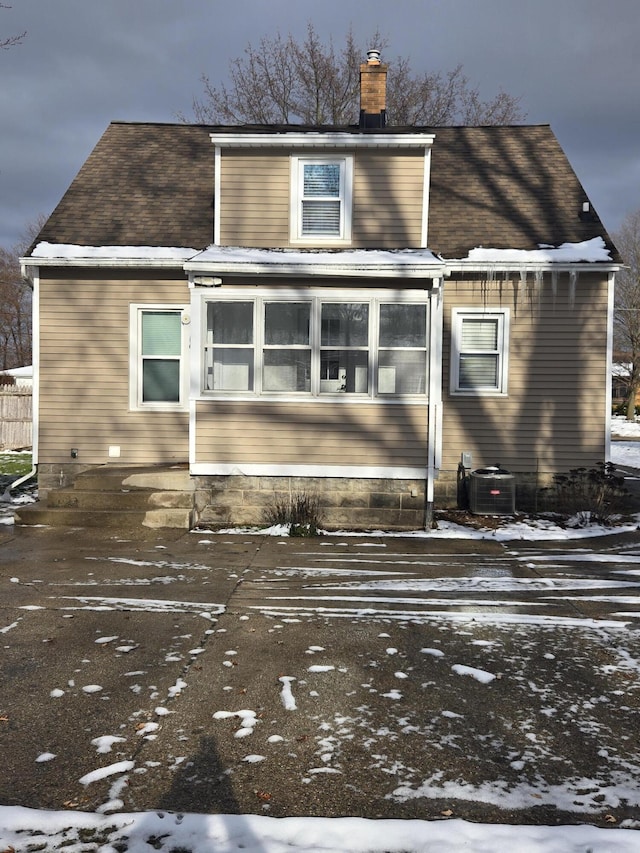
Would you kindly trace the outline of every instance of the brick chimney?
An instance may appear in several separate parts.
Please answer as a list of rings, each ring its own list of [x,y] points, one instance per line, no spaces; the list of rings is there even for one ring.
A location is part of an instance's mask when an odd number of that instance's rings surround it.
[[[383,128],[386,123],[386,85],[388,65],[380,62],[380,51],[374,49],[367,51],[367,62],[360,65],[360,119],[359,124],[361,128]]]

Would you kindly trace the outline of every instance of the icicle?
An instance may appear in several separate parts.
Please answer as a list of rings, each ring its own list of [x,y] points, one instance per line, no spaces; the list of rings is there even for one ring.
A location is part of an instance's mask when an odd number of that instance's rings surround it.
[[[520,283],[522,286],[522,292],[524,297],[529,304],[529,311],[531,311],[531,299],[532,295],[531,286],[528,280],[529,271],[526,269],[520,269]]]
[[[543,271],[539,269],[535,271],[535,280],[534,287],[536,298],[537,307],[538,311],[540,311],[542,300],[543,293],[544,275]]]
[[[576,270],[570,270],[569,275],[569,305],[572,310],[575,305],[576,286],[578,274]]]
[[[555,308],[556,299],[557,295],[558,273],[556,269],[553,269],[551,273],[551,285],[554,310]]]
[[[542,289],[543,275],[542,270],[537,269],[533,271],[533,283],[531,286],[531,310],[535,310],[540,311],[540,306],[542,302]]]

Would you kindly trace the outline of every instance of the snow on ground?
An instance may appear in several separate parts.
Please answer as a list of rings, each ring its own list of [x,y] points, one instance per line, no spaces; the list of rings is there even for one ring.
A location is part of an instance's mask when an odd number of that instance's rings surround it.
[[[177,850],[193,853],[282,853],[293,851],[321,851],[325,853],[383,853],[427,853],[492,853],[505,847],[524,853],[636,853],[640,850],[640,833],[623,829],[603,829],[590,826],[514,826],[477,824],[456,819],[428,822],[416,820],[369,820],[352,817],[330,819],[320,818],[275,818],[253,815],[197,815],[156,812],[103,816],[73,812],[46,812],[16,807],[0,807],[0,838],[10,853],[24,853],[28,850],[50,851],[64,849],[65,853],[117,853],[146,853],[154,849],[162,853]],[[36,848],[25,836],[24,830],[39,843]],[[43,835],[50,844],[43,848]]]
[[[504,846],[522,853],[640,853],[640,824],[630,821],[605,829],[588,825],[546,826],[479,824],[452,818],[445,812],[439,821],[401,820],[371,820],[360,818],[274,818],[263,815],[226,815],[182,814],[163,811],[107,814],[38,810],[14,806],[0,806],[0,849],[18,853],[64,849],[68,853],[84,853],[90,850],[102,853],[141,853],[153,849],[169,853],[174,850],[202,853],[227,853],[241,849],[250,853],[283,853],[290,850],[365,853],[421,851],[491,853]],[[412,536],[469,537],[530,540],[585,537],[612,532],[611,528],[563,529],[548,520],[525,520],[504,525],[498,530],[476,531],[445,523],[429,534],[417,530]],[[640,469],[640,425],[615,418],[612,433],[620,439],[612,443],[611,460],[616,465]],[[137,602],[143,609],[189,610],[188,603],[138,599],[110,599],[77,596],[76,606],[99,609]],[[113,804],[118,803],[118,788],[134,762],[117,762],[81,778],[86,786],[109,773],[122,777],[113,784]],[[446,591],[446,578],[429,581],[373,581],[380,591],[437,588]],[[435,778],[424,780],[421,787],[399,784],[393,795],[399,799],[418,796],[429,797],[432,789],[442,794],[443,785]],[[457,675],[486,685],[496,677],[493,672],[457,663],[448,666]],[[504,803],[505,791],[484,789],[450,791],[450,795]],[[296,712],[294,676],[281,676],[281,701],[286,711]],[[256,721],[254,710],[236,711],[247,737],[251,735]],[[171,583],[171,571],[188,568],[159,562],[148,567],[169,572],[153,579],[158,583]],[[579,581],[555,578],[552,590],[566,597]],[[109,752],[113,743],[102,737],[93,743],[98,752]],[[334,672],[334,665],[317,664],[307,670],[317,674]],[[523,628],[539,617],[511,615],[512,620]],[[470,579],[483,591],[497,581],[493,578]],[[94,642],[104,646],[117,643],[118,636],[105,635]],[[258,767],[265,757],[251,752],[244,760]],[[441,649],[424,647],[423,653],[441,659],[445,655]],[[42,752],[35,760],[39,762],[56,762],[54,753]],[[385,695],[397,705],[403,694],[396,688]],[[567,791],[548,789],[550,800],[561,800]],[[219,605],[208,604],[208,618],[220,613]],[[281,527],[263,531],[279,537],[287,533]],[[330,568],[307,568],[306,573],[330,573]],[[407,685],[407,674],[398,669],[396,677]],[[608,643],[612,636],[601,633],[615,623],[597,629]],[[309,654],[325,650],[319,646],[309,646]],[[637,522],[614,531],[637,529]],[[511,586],[525,583],[524,579],[510,579]],[[99,685],[87,685],[82,690],[100,690]],[[331,536],[331,545],[337,548],[341,543]],[[615,593],[616,581],[605,584]],[[461,716],[445,710],[452,720]],[[182,681],[172,691],[187,686]],[[593,558],[601,560],[608,555],[598,554]],[[360,533],[363,549],[368,543]],[[51,692],[54,699],[64,691]],[[548,581],[541,579],[541,590]],[[357,586],[364,591],[362,579]],[[348,583],[340,586],[347,592]]]

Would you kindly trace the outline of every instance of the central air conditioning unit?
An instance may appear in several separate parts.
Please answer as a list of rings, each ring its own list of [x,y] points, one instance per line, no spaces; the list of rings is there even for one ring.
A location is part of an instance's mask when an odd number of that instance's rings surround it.
[[[511,515],[515,513],[515,479],[513,474],[497,465],[474,470],[469,474],[469,508],[472,513],[486,515]]]

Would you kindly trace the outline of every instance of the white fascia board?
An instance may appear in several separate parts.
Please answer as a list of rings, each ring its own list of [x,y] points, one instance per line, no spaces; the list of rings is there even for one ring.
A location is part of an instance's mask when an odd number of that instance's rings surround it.
[[[26,266],[111,267],[183,268],[184,263],[203,251],[194,247],[174,246],[151,246],[113,245],[85,246],[68,243],[51,243],[42,240],[35,247],[31,255],[20,259],[21,263]]]
[[[270,276],[337,277],[427,278],[440,277],[444,274],[444,265],[437,263],[419,265],[397,264],[382,265],[378,264],[366,265],[361,264],[345,265],[332,264],[326,265],[314,263],[304,264],[274,264],[219,262],[199,265],[193,263],[185,265],[185,269],[190,275],[190,285],[198,275],[214,275],[223,278],[230,275],[239,276],[255,275]]]
[[[490,276],[497,272],[518,274],[542,272],[614,272],[620,269],[620,265],[600,262],[514,262],[478,262],[461,260],[445,261],[447,275],[461,272],[466,274],[479,273]]]
[[[19,260],[23,267],[59,267],[126,268],[173,268],[182,271],[185,261],[176,258],[166,259],[103,257],[70,258],[62,257],[57,258],[53,257],[23,257]]]
[[[332,132],[298,131],[272,133],[210,133],[211,143],[220,148],[269,147],[323,148],[359,148],[363,147],[384,148],[422,148],[431,146],[435,138],[434,133],[392,133],[388,134]]]

